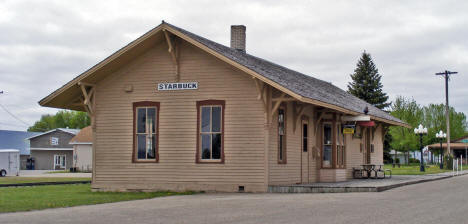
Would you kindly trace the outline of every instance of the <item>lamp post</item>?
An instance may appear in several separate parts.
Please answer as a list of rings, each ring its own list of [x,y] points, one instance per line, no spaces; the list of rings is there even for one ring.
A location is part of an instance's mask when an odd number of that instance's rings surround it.
[[[420,139],[420,148],[421,146],[420,153],[421,153],[420,160],[420,170],[421,172],[425,172],[425,169],[423,159],[423,151],[422,136],[426,134],[427,134],[427,128],[424,128],[422,124],[421,124],[417,127],[419,128],[415,128],[414,131],[415,134],[419,135]]]
[[[440,169],[443,169],[443,152],[442,143],[443,139],[447,136],[445,132],[444,134],[442,130],[440,130],[439,133],[436,133],[436,138],[439,139],[440,143],[440,154],[441,158],[440,165]]]

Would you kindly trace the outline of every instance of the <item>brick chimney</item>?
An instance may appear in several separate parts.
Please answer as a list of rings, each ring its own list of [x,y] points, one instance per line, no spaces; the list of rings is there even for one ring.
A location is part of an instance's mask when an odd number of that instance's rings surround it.
[[[236,49],[245,53],[246,51],[246,26],[242,25],[232,25],[231,28],[231,42],[230,47],[234,49]]]

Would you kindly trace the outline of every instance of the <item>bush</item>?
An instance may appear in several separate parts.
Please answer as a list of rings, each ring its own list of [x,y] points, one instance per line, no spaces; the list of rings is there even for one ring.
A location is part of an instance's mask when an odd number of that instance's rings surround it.
[[[409,162],[410,164],[413,163],[418,163],[419,165],[420,161],[420,160],[413,158],[409,158]]]
[[[445,155],[444,158],[444,168],[447,169],[453,169],[453,157],[450,155]]]
[[[396,158],[395,161],[396,164],[399,164],[400,163],[400,159],[398,158]]]

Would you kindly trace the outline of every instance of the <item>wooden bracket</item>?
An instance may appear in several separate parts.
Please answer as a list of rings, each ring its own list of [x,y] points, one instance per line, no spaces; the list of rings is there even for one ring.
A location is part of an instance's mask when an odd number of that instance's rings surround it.
[[[382,141],[383,143],[385,139],[385,135],[388,133],[389,129],[389,126],[387,125],[382,125]]]
[[[300,105],[296,103],[298,102],[294,102],[293,107],[293,117],[294,115],[293,122],[293,131],[295,134],[297,124],[299,120],[302,116],[307,105]]]
[[[259,100],[264,99],[264,91],[266,84],[257,79],[258,78],[253,77],[253,79],[256,85],[258,93],[257,99]]]
[[[318,129],[320,125],[321,119],[322,121],[324,114],[325,116],[325,112],[318,112],[318,114],[317,118],[315,122],[315,129],[314,133],[315,137],[318,131]]]
[[[374,128],[373,126],[372,133],[372,140],[374,140],[374,137],[376,132],[381,125],[381,123],[377,123],[377,124]]]
[[[271,112],[272,116],[279,107],[283,101],[281,100],[277,100],[276,99],[276,103],[274,97],[273,99],[272,97],[272,101],[275,102],[275,104],[272,109]],[[280,98],[284,98],[286,94],[285,93],[281,93],[281,97]],[[279,98],[276,98],[277,99]]]
[[[175,69],[176,80],[177,82],[180,81],[179,67],[178,54],[178,48],[176,44],[175,45],[175,40],[172,40],[170,36],[170,35],[166,29],[162,30],[164,31],[165,38],[168,45],[168,51],[171,55],[173,63],[174,63]]]
[[[87,112],[91,115],[95,114],[94,113],[95,97],[95,86],[96,85],[83,82],[78,82],[78,84],[80,87],[82,91],[83,96],[81,99],[82,104]]]

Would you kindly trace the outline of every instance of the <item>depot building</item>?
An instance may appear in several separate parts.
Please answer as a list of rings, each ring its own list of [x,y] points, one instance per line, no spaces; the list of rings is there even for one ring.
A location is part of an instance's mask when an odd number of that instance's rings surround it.
[[[39,102],[41,106],[86,111],[91,115],[93,134],[93,169],[92,188],[98,190],[145,190],[255,192],[267,192],[269,186],[287,184],[342,181],[352,178],[352,168],[365,164],[383,164],[383,136],[390,125],[409,126],[398,119],[329,83],[248,54],[246,50],[246,26],[231,26],[231,46],[227,47],[170,24],[164,22],[119,50],[52,93]]]

